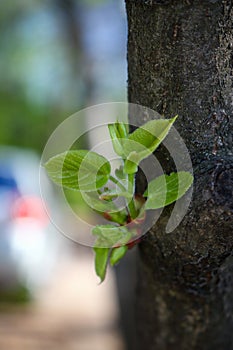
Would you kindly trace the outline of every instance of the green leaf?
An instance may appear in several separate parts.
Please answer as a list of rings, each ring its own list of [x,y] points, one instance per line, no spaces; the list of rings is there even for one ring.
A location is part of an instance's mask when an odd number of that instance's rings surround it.
[[[101,284],[104,281],[106,273],[108,260],[108,257],[110,249],[108,248],[104,248],[94,247],[93,249],[95,253],[95,269],[97,276],[99,276],[101,280]]]
[[[125,150],[128,154],[133,151],[139,152],[143,151],[144,148],[149,149],[152,153],[157,148],[167,135],[171,127],[177,118],[177,115],[173,118],[169,119],[162,119],[152,120],[146,123],[142,126],[129,135],[128,139],[138,144],[137,146],[138,150],[130,147],[130,141],[128,144],[127,140],[124,141],[129,148]]]
[[[95,243],[95,247],[106,247],[110,248],[116,245],[121,245],[125,244],[131,239],[132,235],[128,230],[126,226],[116,226],[109,224],[107,225],[98,225],[92,229],[92,234],[96,235],[98,237]]]
[[[124,167],[124,172],[127,174],[135,174],[138,170],[138,166],[140,162],[141,158],[140,159],[140,154],[134,151],[130,153],[125,162]]]
[[[124,170],[123,166],[120,166],[119,168],[115,170],[115,174],[116,176],[119,180],[123,180],[126,179],[127,176],[126,175],[124,172]]]
[[[127,138],[128,136],[129,131],[128,126],[128,124],[121,122],[117,121],[115,124],[115,126],[117,130],[117,134],[119,138]]]
[[[128,248],[125,244],[124,246],[118,247],[113,249],[110,256],[110,262],[111,266],[114,266],[115,265],[124,257],[128,250]]]
[[[108,225],[99,225],[93,228],[92,233],[97,236],[94,248],[95,254],[96,254],[95,259],[95,267],[96,273],[101,279],[101,283],[105,277],[108,260],[109,251],[112,246],[113,248],[111,255],[111,264],[113,265],[117,263],[125,254],[127,250],[124,245],[129,242],[132,237],[132,235],[125,226],[115,226],[110,224]],[[116,249],[120,249],[117,252]]]
[[[113,124],[108,124],[108,126],[109,132],[111,137],[114,150],[119,156],[123,156],[124,154],[123,148],[122,145],[122,139],[128,137],[128,129],[127,125],[121,122],[117,122]]]
[[[117,134],[115,128],[115,124],[109,124],[108,127],[112,142],[113,147],[116,154],[120,156],[124,155],[123,154],[123,150],[121,142],[117,136]]]
[[[116,206],[114,202],[111,202],[99,199],[99,194],[95,192],[87,192],[89,193],[82,192],[82,196],[85,201],[90,208],[91,208],[107,219],[107,220],[116,222],[122,225],[126,222],[128,213],[127,213],[125,208],[120,208],[120,209]]]
[[[185,193],[193,183],[193,176],[188,172],[182,171],[177,173],[172,173],[169,175],[164,175],[160,176],[153,180],[148,184],[148,188],[145,192],[143,196],[148,197],[145,205],[145,209],[155,209],[162,208],[174,202],[184,195]]]
[[[114,190],[110,190],[102,192],[100,196],[98,197],[102,200],[107,200],[114,199],[118,197],[122,197],[130,199],[132,198],[132,196],[129,192],[123,191],[119,189],[112,189]]]
[[[45,167],[51,179],[57,184],[67,188],[80,191],[93,191],[105,185],[109,178],[111,170],[110,164],[107,159],[100,155],[94,152],[83,150],[79,150],[75,151],[73,150],[58,155],[50,159],[45,165]]]
[[[131,166],[125,165],[124,171],[127,173],[132,173],[133,169],[137,171],[136,167],[140,162],[142,160],[147,157],[152,153],[153,153],[168,134],[171,128],[177,117],[169,119],[164,119],[152,120],[148,122],[139,128],[129,135],[128,139],[124,139],[122,142],[125,156],[130,163],[131,161]]]
[[[106,212],[103,216],[109,221],[117,223],[120,225],[124,225],[127,221],[128,214],[125,209],[123,209],[118,211],[114,213],[112,213]]]
[[[128,180],[128,178],[120,180],[119,182],[117,179],[114,180],[115,188],[111,189],[108,188],[103,191],[99,196],[100,199],[103,200],[107,200],[114,199],[118,197],[123,197],[127,199],[131,199],[133,197],[134,193],[134,186]]]
[[[104,200],[100,200],[99,198],[99,194],[96,192],[90,192],[86,193],[84,192],[83,191],[82,196],[85,201],[89,206],[91,208],[96,211],[101,212],[106,212],[104,211],[113,212],[119,211],[116,205],[112,202],[109,202]]]

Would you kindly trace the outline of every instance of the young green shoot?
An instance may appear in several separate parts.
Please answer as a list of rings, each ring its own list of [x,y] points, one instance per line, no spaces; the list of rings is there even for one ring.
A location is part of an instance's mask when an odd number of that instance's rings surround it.
[[[139,197],[135,192],[135,180],[140,162],[152,154],[162,142],[168,134],[177,117],[169,119],[158,119],[149,121],[130,134],[128,124],[117,121],[118,122],[108,125],[109,132],[114,150],[121,160],[121,165],[112,176],[110,162],[103,156],[89,150],[71,150],[55,156],[48,160],[45,167],[51,179],[57,184],[66,188],[82,192],[84,198],[91,202],[92,207],[98,214],[103,216],[110,223],[95,226],[92,230],[95,240],[93,250],[95,254],[95,270],[102,283],[105,279],[108,262],[114,267],[125,255],[130,248],[140,241],[141,225],[145,219],[147,210],[162,208],[176,201],[183,196],[193,183],[193,177],[191,173],[184,171],[162,175],[149,182],[146,191]],[[120,196],[126,201],[123,209],[118,207],[114,201]],[[115,184],[113,190],[111,184]]]

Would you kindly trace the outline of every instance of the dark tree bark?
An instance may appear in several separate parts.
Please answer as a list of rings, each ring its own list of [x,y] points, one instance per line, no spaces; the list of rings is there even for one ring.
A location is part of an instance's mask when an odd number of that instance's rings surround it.
[[[138,264],[137,316],[138,348],[147,350],[182,349],[228,350],[233,348],[233,197],[232,192],[233,182],[232,135],[233,96],[233,0],[126,0],[128,19],[128,89],[129,101],[149,107],[168,117],[179,115],[175,127],[183,138],[190,152],[193,164],[195,178],[193,199],[188,213],[178,228],[173,233],[165,234],[165,226],[171,210],[167,209],[159,221],[148,233],[145,239],[140,245],[140,256]],[[142,124],[145,120],[140,116],[133,115],[131,120]],[[166,166],[163,162],[163,149],[158,153],[166,170]]]

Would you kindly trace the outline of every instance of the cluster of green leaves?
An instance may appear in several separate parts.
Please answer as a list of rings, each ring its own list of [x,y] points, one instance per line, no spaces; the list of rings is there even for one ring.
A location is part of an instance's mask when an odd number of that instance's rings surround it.
[[[120,157],[122,165],[115,172],[115,176],[111,176],[111,166],[106,158],[94,152],[85,150],[71,150],[51,158],[45,165],[50,178],[58,185],[81,192],[88,204],[97,212],[110,222],[108,224],[95,226],[92,231],[96,239],[94,247],[95,257],[95,269],[102,282],[105,277],[108,260],[112,266],[118,263],[139,237],[141,232],[140,226],[144,219],[146,210],[162,208],[174,202],[184,195],[193,182],[193,176],[188,172],[183,171],[160,176],[149,182],[148,187],[142,197],[135,196],[135,176],[138,170],[139,163],[153,153],[165,138],[177,117],[170,119],[151,120],[130,134],[126,123],[118,122],[108,125],[110,135],[115,153]],[[125,207],[119,208],[114,200],[121,196],[125,202]],[[110,187],[113,183],[115,188]]]

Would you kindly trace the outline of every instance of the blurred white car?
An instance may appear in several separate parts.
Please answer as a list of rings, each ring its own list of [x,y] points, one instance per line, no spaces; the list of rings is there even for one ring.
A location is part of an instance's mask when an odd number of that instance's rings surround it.
[[[0,291],[4,290],[12,290],[20,285],[26,287],[32,295],[49,277],[58,251],[59,243],[59,236],[56,230],[49,220],[48,214],[45,210],[40,194],[39,179],[39,159],[34,152],[27,150],[22,150],[11,147],[0,147]],[[48,193],[53,193],[45,177],[43,180],[48,189]]]

